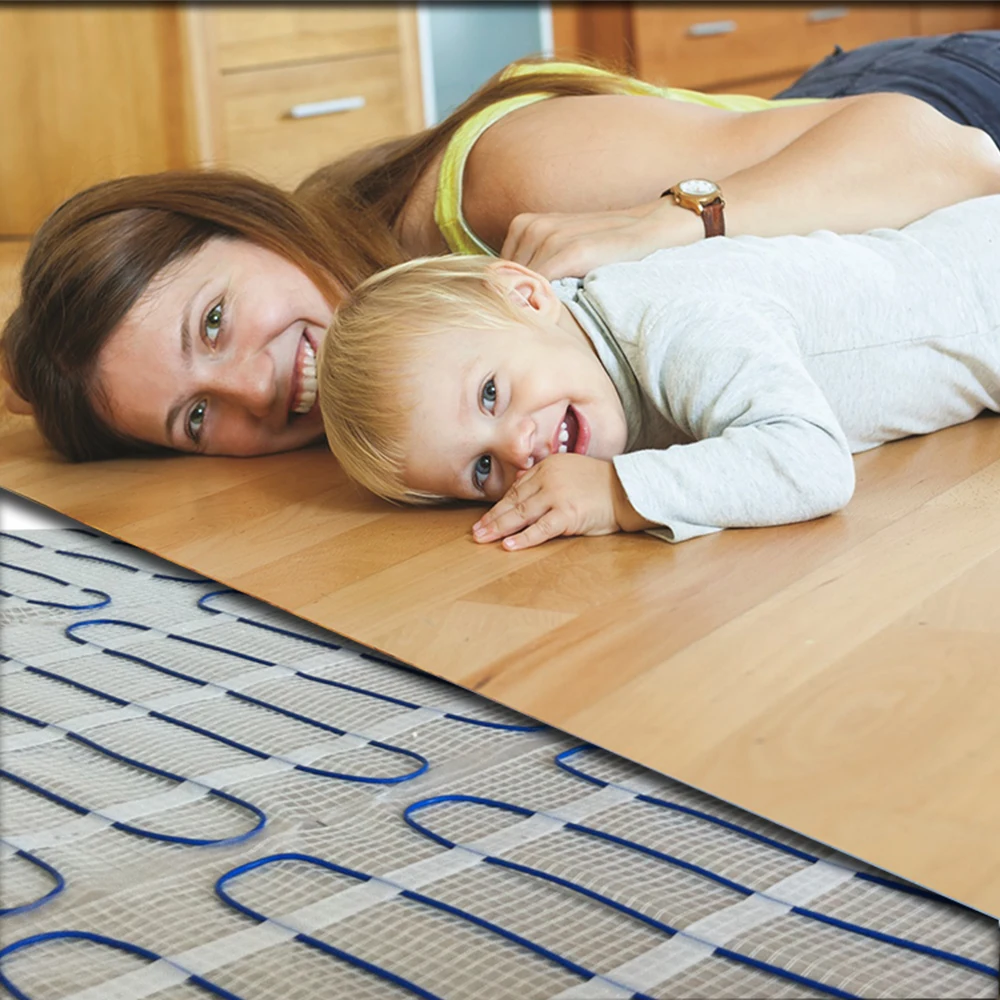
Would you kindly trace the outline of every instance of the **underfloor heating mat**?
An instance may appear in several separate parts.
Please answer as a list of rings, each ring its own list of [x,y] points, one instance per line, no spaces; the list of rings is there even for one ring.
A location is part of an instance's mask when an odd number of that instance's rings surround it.
[[[464,1000],[624,998],[997,997],[1000,936],[996,922],[696,791],[397,663],[117,541],[85,531],[60,529],[0,535],[2,719],[0,982],[12,997],[36,1000],[191,1000],[208,996],[247,1000],[369,1000],[414,997]]]

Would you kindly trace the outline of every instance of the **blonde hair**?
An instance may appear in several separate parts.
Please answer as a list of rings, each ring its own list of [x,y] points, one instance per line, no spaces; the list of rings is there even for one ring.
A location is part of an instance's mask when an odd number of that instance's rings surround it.
[[[408,414],[417,401],[411,389],[415,362],[426,355],[432,337],[450,328],[495,329],[531,320],[511,300],[495,260],[480,256],[448,255],[411,260],[376,274],[359,285],[338,309],[320,352],[318,380],[319,397],[328,443],[349,478],[388,501],[421,505],[440,504],[454,498],[412,489],[405,484],[405,442]]]

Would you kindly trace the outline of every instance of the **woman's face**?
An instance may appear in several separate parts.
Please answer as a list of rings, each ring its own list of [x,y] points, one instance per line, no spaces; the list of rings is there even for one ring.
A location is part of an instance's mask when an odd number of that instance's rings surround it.
[[[98,405],[113,427],[133,437],[179,450],[209,454],[247,456],[290,450],[304,446],[323,435],[316,389],[316,354],[334,314],[321,293],[306,275],[283,257],[243,240],[214,238],[190,256],[165,268],[153,281],[106,342],[98,358],[98,377],[105,397]]]

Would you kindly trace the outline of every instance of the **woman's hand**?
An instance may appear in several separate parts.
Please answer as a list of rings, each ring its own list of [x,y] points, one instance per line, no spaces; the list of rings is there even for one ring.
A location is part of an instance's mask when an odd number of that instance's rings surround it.
[[[499,256],[522,264],[551,280],[567,277],[582,277],[598,266],[618,262],[638,260],[660,249],[689,243],[704,237],[704,226],[695,213],[677,206],[668,198],[624,210],[576,214],[562,213],[539,214],[525,213],[514,216]]]
[[[602,535],[625,531],[639,530],[652,524],[636,513],[629,503],[611,462],[573,454],[555,454],[548,457],[529,470],[520,472],[515,482],[500,501],[472,527],[476,542],[490,542],[503,538],[503,546],[509,550],[531,547],[555,537],[566,535]]]

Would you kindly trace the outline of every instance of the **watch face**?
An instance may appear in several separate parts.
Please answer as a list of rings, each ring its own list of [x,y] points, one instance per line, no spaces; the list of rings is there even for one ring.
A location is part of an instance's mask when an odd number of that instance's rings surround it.
[[[691,179],[681,182],[678,186],[679,191],[686,195],[700,197],[714,194],[718,192],[718,186],[711,181],[702,179]]]

